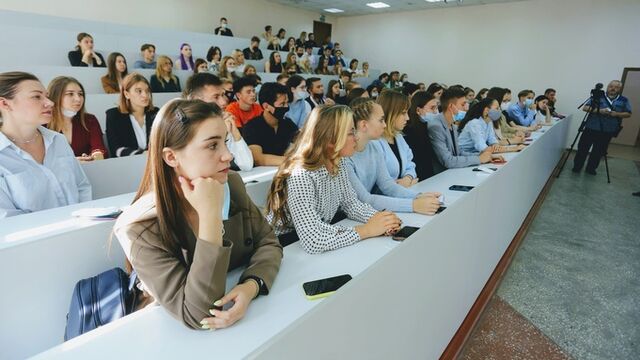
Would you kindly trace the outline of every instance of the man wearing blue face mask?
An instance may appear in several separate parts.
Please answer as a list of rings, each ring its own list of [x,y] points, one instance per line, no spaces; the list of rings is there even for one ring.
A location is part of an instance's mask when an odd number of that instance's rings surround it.
[[[476,165],[483,163],[489,163],[492,159],[492,149],[488,148],[479,154],[471,152],[465,152],[459,148],[458,133],[457,128],[454,124],[454,120],[457,113],[463,108],[466,101],[465,97],[464,90],[457,87],[453,87],[444,91],[440,99],[442,108],[442,113],[428,120],[428,132],[435,155],[436,159],[434,162],[434,173],[438,173],[450,168],[458,168]]]
[[[536,110],[536,106],[534,102],[534,98],[535,94],[532,90],[522,90],[518,95],[519,100],[517,103],[510,105],[507,111],[509,117],[519,125],[527,127],[533,125],[535,120]]]
[[[246,142],[251,150],[256,166],[279,166],[284,160],[284,154],[298,132],[297,126],[288,118],[285,115],[289,109],[288,104],[288,92],[286,86],[276,83],[266,83],[262,85],[258,98],[263,110],[262,115],[254,119],[243,128],[243,134]]]

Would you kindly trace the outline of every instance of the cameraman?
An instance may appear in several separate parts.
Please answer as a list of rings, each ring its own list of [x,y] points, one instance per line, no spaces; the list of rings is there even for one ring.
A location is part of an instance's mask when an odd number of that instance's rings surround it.
[[[585,172],[592,175],[596,175],[596,168],[598,167],[601,157],[606,154],[610,140],[620,132],[622,119],[627,118],[631,116],[631,107],[627,98],[621,95],[622,83],[617,80],[613,80],[608,84],[605,96],[600,98],[598,106],[593,107],[594,112],[589,114],[586,123],[585,128],[580,138],[576,155],[574,159],[573,173],[581,170],[590,148],[592,147],[591,152],[586,168]],[[591,112],[592,108],[591,99],[588,100],[582,110],[586,112]]]

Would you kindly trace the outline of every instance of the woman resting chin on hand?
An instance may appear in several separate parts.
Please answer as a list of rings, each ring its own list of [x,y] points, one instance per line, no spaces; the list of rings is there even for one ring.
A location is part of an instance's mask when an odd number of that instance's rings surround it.
[[[267,295],[278,271],[282,256],[282,249],[271,228],[247,194],[242,180],[238,174],[228,171],[233,158],[225,144],[227,132],[219,106],[196,100],[172,100],[160,110],[151,132],[147,166],[143,180],[133,203],[120,217],[115,226],[115,232],[128,258],[148,293],[175,317],[192,329],[215,329],[228,327],[243,317],[252,299],[259,295]],[[226,293],[225,286],[228,271],[239,266],[247,266],[237,285]],[[226,310],[221,308],[232,300],[235,304]]]

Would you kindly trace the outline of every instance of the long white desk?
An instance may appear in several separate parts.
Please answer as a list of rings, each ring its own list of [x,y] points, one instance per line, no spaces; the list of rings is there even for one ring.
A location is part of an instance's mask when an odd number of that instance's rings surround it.
[[[0,283],[6,291],[0,298],[0,340],[0,359],[24,358],[61,343],[71,294],[74,284],[81,279],[94,276],[101,272],[124,263],[124,254],[116,240],[108,247],[114,221],[96,221],[71,217],[71,213],[76,210],[95,207],[124,207],[130,204],[134,196],[133,191],[124,194],[78,204],[4,219],[0,219]],[[245,183],[248,194],[257,205],[263,207],[276,167],[257,167],[248,172],[239,172]]]
[[[406,359],[434,359],[439,357],[458,328],[523,221],[564,151],[569,120],[544,128],[545,134],[533,133],[534,142],[520,153],[506,154],[507,163],[492,174],[474,172],[469,168],[449,170],[415,185],[422,191],[439,191],[445,194],[447,209],[441,214],[431,217],[415,214],[399,214],[405,224],[423,227],[401,244],[385,237],[367,240],[350,247],[318,255],[307,255],[297,243],[285,248],[282,267],[269,295],[255,299],[243,320],[228,329],[209,332],[188,330],[160,307],[151,307],[58,346],[36,356],[41,359],[101,359],[143,357],[188,357],[208,354],[225,359],[255,358],[266,359],[329,358]],[[328,299],[307,302],[301,290],[302,282],[349,272],[355,278]],[[476,186],[469,194],[447,190],[453,184]],[[233,271],[228,278],[228,288],[236,282],[240,271]],[[350,220],[345,220],[344,225],[353,224]]]

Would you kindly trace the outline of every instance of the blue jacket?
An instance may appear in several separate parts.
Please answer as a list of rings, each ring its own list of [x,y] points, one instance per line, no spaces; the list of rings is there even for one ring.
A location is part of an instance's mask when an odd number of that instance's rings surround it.
[[[518,102],[510,105],[507,111],[508,115],[519,125],[524,126],[529,126],[534,123],[535,119],[536,112],[522,105]]]
[[[401,133],[395,134],[395,142],[397,145],[401,160],[400,164],[385,138],[370,142],[377,147],[379,151],[384,157],[388,172],[392,178],[397,179],[403,178],[404,176],[409,175],[416,179],[417,176],[415,168],[415,164],[413,161],[413,155],[412,151]]]

